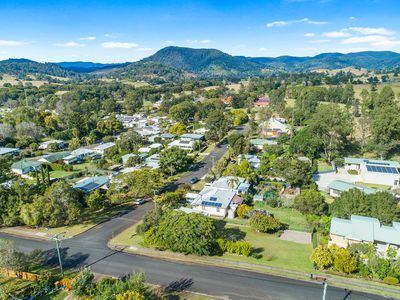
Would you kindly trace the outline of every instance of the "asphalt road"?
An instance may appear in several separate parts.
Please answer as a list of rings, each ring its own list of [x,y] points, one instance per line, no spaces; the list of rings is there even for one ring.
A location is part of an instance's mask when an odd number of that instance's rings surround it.
[[[101,224],[84,233],[61,243],[64,268],[75,268],[89,265],[94,272],[114,276],[120,276],[137,271],[141,271],[145,273],[148,282],[161,285],[224,297],[228,299],[283,299],[287,300],[294,299],[322,299],[323,288],[320,283],[307,282],[242,270],[220,267],[168,261],[161,259],[115,251],[108,248],[107,243],[112,237],[139,221],[147,210],[151,209],[153,203],[147,203],[125,214]],[[58,260],[54,242],[50,242],[20,238],[0,233],[0,238],[4,238],[14,240],[18,248],[22,251],[30,251],[34,249],[43,249],[45,253],[45,260],[46,264],[57,266]],[[385,299],[378,296],[343,290],[338,288],[328,287],[326,299],[332,300],[347,299]],[[210,155],[205,159],[203,167],[186,176],[188,180],[196,176],[200,178],[205,174],[212,165],[212,159]],[[228,145],[223,145],[212,152],[216,162],[225,152]]]
[[[85,266],[90,266],[94,272],[115,276],[120,276],[137,271],[143,271],[146,275],[147,280],[152,283],[166,286],[170,285],[198,292],[220,296],[230,299],[318,299],[322,298],[323,288],[321,284],[305,282],[281,277],[234,269],[169,261],[110,250],[107,246],[107,241],[116,234],[140,220],[145,212],[152,207],[152,203],[146,203],[135,210],[99,225],[83,234],[62,242],[62,251],[63,261],[66,268]],[[0,234],[0,238],[14,239],[19,249],[26,251],[39,248],[45,250],[46,263],[57,266],[58,262],[54,243],[35,240],[24,239]],[[377,296],[350,292],[332,287],[328,287],[326,299],[384,299]]]

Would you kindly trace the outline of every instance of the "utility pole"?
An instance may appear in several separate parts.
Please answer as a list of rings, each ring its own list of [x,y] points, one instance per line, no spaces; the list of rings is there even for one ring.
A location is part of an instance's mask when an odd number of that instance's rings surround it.
[[[323,291],[323,295],[322,300],[325,300],[326,298],[327,287],[328,285],[325,280],[323,283],[324,288]]]
[[[59,262],[61,273],[62,277],[63,275],[63,271],[62,260],[60,250],[62,240],[59,236],[64,234],[64,232],[62,233],[60,233],[53,236],[52,239],[55,240],[56,244],[56,246]]]

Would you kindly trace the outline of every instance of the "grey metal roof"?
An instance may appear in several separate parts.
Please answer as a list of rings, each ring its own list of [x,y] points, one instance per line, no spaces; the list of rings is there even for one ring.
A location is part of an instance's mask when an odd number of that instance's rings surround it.
[[[334,180],[327,186],[331,189],[333,189],[341,192],[348,191],[355,188],[365,193],[366,194],[371,194],[379,192],[386,191],[386,190],[370,188],[358,185],[348,182],[340,180]]]
[[[330,233],[335,235],[342,236],[349,239],[367,242],[381,242],[394,245],[400,245],[400,223],[394,222],[392,226],[387,226],[381,225],[378,219],[356,215],[352,215],[350,220],[337,218],[335,217],[332,219],[331,224]]]

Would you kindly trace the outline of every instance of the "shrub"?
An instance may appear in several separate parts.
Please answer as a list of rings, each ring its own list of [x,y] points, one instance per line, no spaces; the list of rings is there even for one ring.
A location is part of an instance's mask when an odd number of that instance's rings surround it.
[[[388,276],[389,277],[385,277],[383,280],[386,284],[393,285],[395,285],[399,283],[399,280],[398,279],[394,277]]]
[[[251,206],[244,204],[243,204],[239,206],[236,212],[239,218],[247,218],[247,213],[253,209]]]
[[[347,174],[354,175],[358,175],[358,171],[353,169],[349,169],[347,172],[349,173]]]
[[[331,251],[325,246],[319,246],[314,249],[314,250],[310,258],[311,260],[317,268],[318,269],[325,269],[329,268],[332,265],[333,261],[333,257]]]
[[[94,276],[90,270],[91,269],[85,268],[80,272],[78,277],[72,284],[73,295],[77,297],[81,297],[88,294],[88,290],[89,291],[93,284],[93,280]]]
[[[333,270],[340,272],[349,274],[355,271],[357,266],[355,257],[346,249],[345,249],[339,248],[341,249],[337,249],[333,255],[333,261],[334,259],[333,266]]]
[[[273,208],[281,207],[282,206],[282,202],[281,202],[279,197],[273,197],[267,200],[267,204]]]
[[[259,232],[270,233],[275,232],[281,228],[281,223],[276,219],[270,216],[266,216],[260,213],[255,213],[250,219],[250,226],[255,230]]]
[[[228,252],[226,253],[241,255],[250,256],[251,253],[253,248],[252,247],[250,243],[246,241],[239,241],[235,242],[231,241],[226,241],[222,239],[217,239],[217,243],[219,247],[222,252]]]
[[[144,300],[146,299],[144,295],[136,291],[126,291],[126,292],[119,294],[117,294],[115,299],[118,300]]]

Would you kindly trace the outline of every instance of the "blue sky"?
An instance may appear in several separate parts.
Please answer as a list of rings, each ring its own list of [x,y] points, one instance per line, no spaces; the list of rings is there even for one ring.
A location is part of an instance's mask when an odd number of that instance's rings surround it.
[[[264,56],[294,55],[299,56],[314,55],[324,52],[350,52],[368,50],[390,50],[400,52],[400,23],[398,19],[400,11],[400,0],[253,0],[249,1],[227,0],[192,1],[188,0],[163,1],[153,0],[88,0],[84,1],[70,0],[0,0],[0,59],[22,57],[40,61],[74,61],[117,62],[134,61],[150,55],[165,46],[172,45],[200,48],[216,48],[233,55]]]

